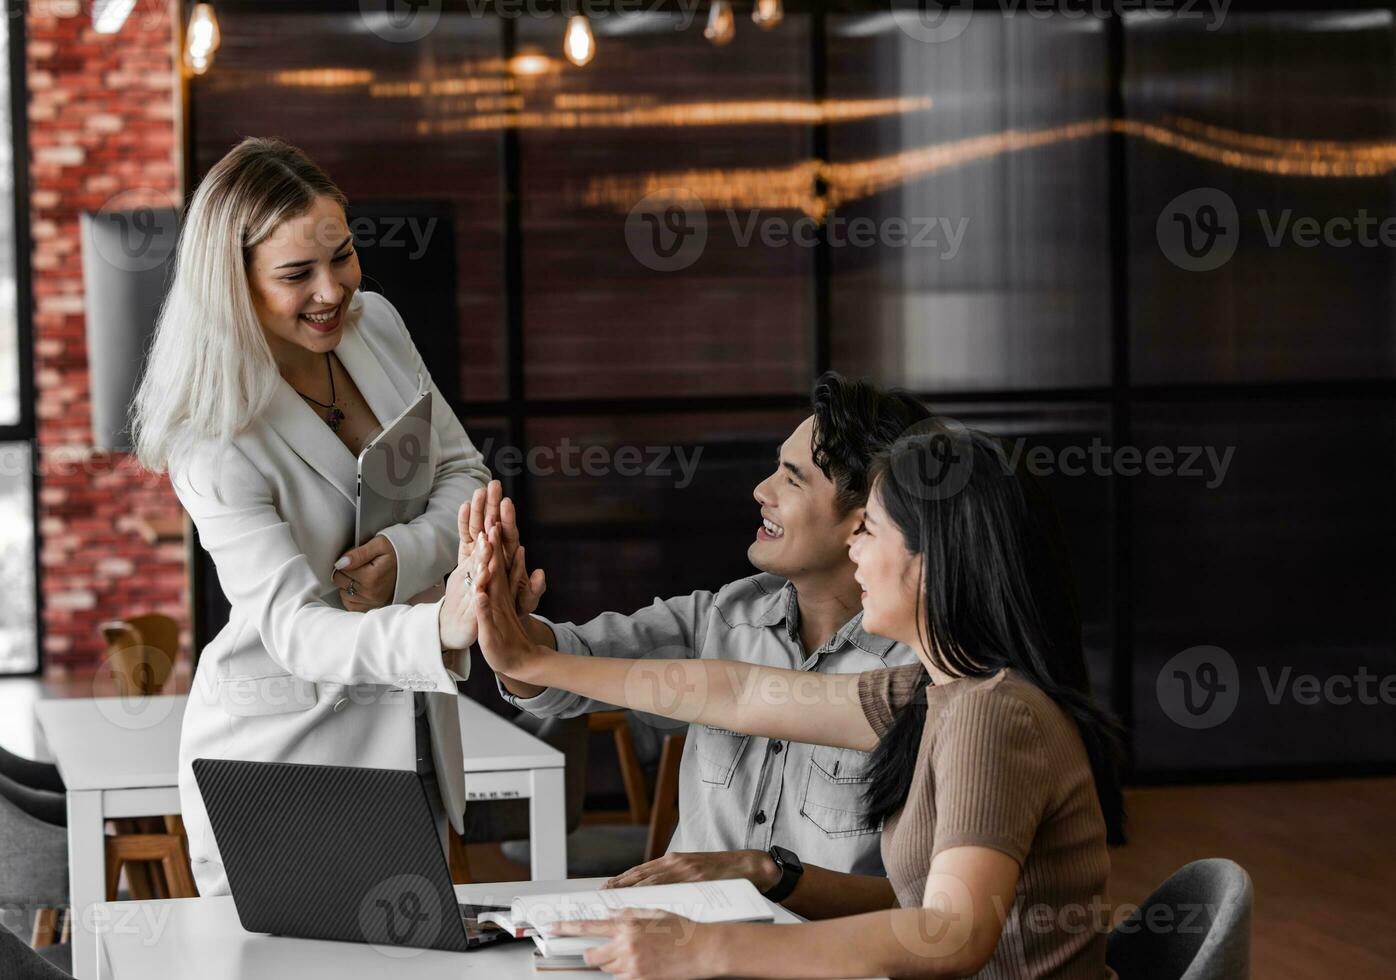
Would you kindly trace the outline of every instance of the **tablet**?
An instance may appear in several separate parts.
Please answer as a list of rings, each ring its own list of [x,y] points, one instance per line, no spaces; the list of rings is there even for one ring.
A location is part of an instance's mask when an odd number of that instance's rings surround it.
[[[432,457],[432,398],[430,388],[417,395],[404,411],[385,426],[362,450],[358,459],[355,545],[361,545],[387,527],[412,521],[426,510],[434,482],[435,469]]]

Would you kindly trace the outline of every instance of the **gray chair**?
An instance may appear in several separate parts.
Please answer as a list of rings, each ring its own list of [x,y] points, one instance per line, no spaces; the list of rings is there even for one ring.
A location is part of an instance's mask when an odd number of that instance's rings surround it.
[[[59,967],[31,948],[8,929],[0,924],[0,976],[8,980],[72,980],[71,974],[67,969]]]
[[[1249,977],[1253,888],[1248,873],[1233,861],[1213,858],[1191,862],[1172,875],[1127,918],[1113,929],[1108,938],[1107,962],[1123,980],[1244,980]]]
[[[66,828],[66,793],[41,789],[36,789],[13,780],[6,775],[0,773],[0,794],[28,814],[47,823]]]
[[[67,789],[55,765],[29,759],[15,754],[0,746],[0,774],[28,788],[60,793],[64,793]]]
[[[42,819],[12,800],[17,784],[5,779],[0,790],[0,910],[24,910],[26,920],[18,924],[37,936],[42,918],[47,917],[51,933],[53,910],[69,906],[67,829]],[[70,963],[71,951],[66,945],[54,944],[43,947],[42,957],[25,948],[26,960],[13,959],[21,955],[7,949],[0,951],[0,978],[66,976],[66,973],[46,973],[34,965],[35,959]],[[32,806],[33,796],[25,798]],[[36,795],[42,791],[27,791]],[[10,960],[19,965],[10,966]]]

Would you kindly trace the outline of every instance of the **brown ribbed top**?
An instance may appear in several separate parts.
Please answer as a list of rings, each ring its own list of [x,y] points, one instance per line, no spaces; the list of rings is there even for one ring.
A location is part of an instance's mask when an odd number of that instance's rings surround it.
[[[1010,856],[1021,865],[1015,900],[992,960],[979,977],[994,980],[1040,977],[1098,979],[1115,977],[1106,965],[1105,891],[1109,868],[1105,826],[1095,791],[1090,763],[1076,725],[1043,691],[1008,668],[989,678],[965,678],[926,688],[927,714],[909,794],[904,807],[885,822],[881,849],[889,878],[902,907],[921,906],[932,858],[947,848],[970,845],[994,848]],[[919,664],[862,674],[858,690],[864,713],[880,738],[887,732],[896,714],[909,703],[926,670]]]

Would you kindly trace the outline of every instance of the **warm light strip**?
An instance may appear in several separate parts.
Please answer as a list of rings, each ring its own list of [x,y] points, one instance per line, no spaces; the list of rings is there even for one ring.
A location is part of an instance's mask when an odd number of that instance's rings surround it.
[[[449,78],[426,83],[418,81],[406,82],[388,82],[375,84],[370,87],[369,94],[371,98],[408,98],[417,99],[427,96],[447,96],[509,93],[516,89],[512,78]]]
[[[832,208],[940,171],[1005,154],[1110,132],[1121,133],[1232,168],[1282,175],[1332,178],[1377,176],[1396,171],[1396,144],[1346,144],[1324,141],[1277,140],[1224,130],[1216,134],[1233,143],[1285,148],[1285,153],[1242,151],[1142,121],[1100,118],[1036,131],[1009,130],[916,149],[884,157],[839,164],[809,161],[784,168],[688,171],[593,179],[582,195],[584,205],[628,211],[640,198],[669,191],[696,197],[713,209],[748,208],[797,209],[821,221]],[[828,191],[821,197],[815,193],[816,178],[822,178]],[[1218,129],[1195,122],[1193,129]]]
[[[645,104],[652,104],[656,101],[653,95],[642,96],[601,93],[560,93],[553,97],[553,108],[564,110],[616,109],[626,105]]]
[[[1396,155],[1371,158],[1338,154],[1327,156],[1314,152],[1278,154],[1239,150],[1175,132],[1158,125],[1131,120],[1115,122],[1113,129],[1203,159],[1218,163],[1230,168],[1277,175],[1334,178],[1366,177],[1384,175],[1396,168]]]
[[[710,208],[741,208],[762,207],[801,210],[814,215],[816,205],[813,190],[820,166],[816,161],[806,161],[789,167],[729,170],[696,170],[647,175],[637,178],[609,177],[590,181],[580,203],[592,207],[612,205],[626,212],[640,199],[650,195],[674,191],[676,198],[681,195],[695,196]]]
[[[1239,147],[1271,153],[1284,153],[1386,159],[1396,159],[1396,144],[1388,141],[1343,141],[1292,139],[1282,139],[1232,130],[1180,116],[1167,116],[1165,121],[1184,133]]]
[[[370,84],[376,75],[370,70],[326,69],[287,70],[274,73],[272,79],[276,84],[295,87],[308,87],[331,88]]]
[[[811,125],[925,111],[932,107],[932,99],[923,96],[868,100],[839,100],[820,103],[789,100],[712,102],[652,106],[593,112],[541,110],[433,121],[430,132],[443,134],[455,132],[492,130],[504,128],[531,129],[617,128],[788,124]]]
[[[886,157],[841,164],[808,161],[785,168],[734,170],[683,171],[626,178],[602,178],[590,181],[581,201],[588,206],[611,206],[627,212],[640,198],[670,190],[698,197],[707,207],[797,209],[821,221],[829,209],[934,172],[993,156],[1101,133],[1110,129],[1108,120],[1100,119],[1032,132],[1007,131],[926,147]],[[816,179],[822,177],[828,189],[822,198],[815,193]]]
[[[848,163],[824,164],[821,171],[829,188],[828,207],[835,207],[847,201],[855,200],[928,174],[991,157],[1099,134],[1110,129],[1109,120],[1098,119],[1035,131],[1009,130],[915,149],[886,157]]]

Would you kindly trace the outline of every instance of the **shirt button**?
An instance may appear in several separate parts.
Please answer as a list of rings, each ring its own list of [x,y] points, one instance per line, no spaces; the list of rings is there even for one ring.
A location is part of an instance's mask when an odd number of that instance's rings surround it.
[[[755,815],[755,822],[757,825],[761,825],[765,823],[767,819],[763,809]]]
[[[332,711],[336,712],[340,712],[348,702],[348,698],[341,697],[334,703]]]
[[[779,754],[782,750],[783,746],[781,742],[777,741],[771,744],[771,750],[773,754]]]

